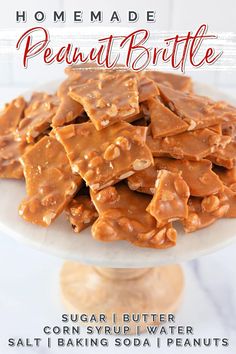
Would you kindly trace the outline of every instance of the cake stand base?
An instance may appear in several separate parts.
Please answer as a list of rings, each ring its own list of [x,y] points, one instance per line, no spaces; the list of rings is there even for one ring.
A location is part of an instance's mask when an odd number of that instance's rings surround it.
[[[71,313],[84,313],[89,315],[93,314],[97,315],[104,313],[107,319],[107,324],[112,324],[113,320],[112,315],[116,313],[116,325],[124,325],[122,320],[124,313],[132,314],[151,313],[163,314],[172,313],[176,311],[179,305],[184,286],[184,277],[182,269],[179,265],[171,265],[154,268],[124,269],[104,268],[85,265],[75,262],[67,261],[62,267],[60,279],[62,296],[67,309]],[[138,323],[141,327],[145,327],[154,321],[146,323]]]

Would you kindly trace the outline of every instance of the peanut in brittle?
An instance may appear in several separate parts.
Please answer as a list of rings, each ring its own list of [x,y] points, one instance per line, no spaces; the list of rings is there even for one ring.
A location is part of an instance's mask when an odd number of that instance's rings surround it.
[[[202,199],[203,198],[197,198],[191,197],[188,204],[189,208],[188,216],[183,222],[184,230],[187,232],[192,232],[202,228],[204,228],[215,222],[218,219],[224,217],[228,218],[232,218],[236,217],[236,193],[226,186],[222,191],[215,195],[211,195]]]
[[[188,209],[187,204],[190,194],[188,186],[179,173],[175,173],[165,170],[160,170],[157,175],[155,186],[155,190],[154,195],[150,203],[146,209],[157,221],[157,225],[160,226],[167,224],[169,222],[175,221],[181,219],[186,219],[188,214]]]
[[[122,120],[126,120],[133,116],[137,115],[139,112],[139,105],[137,81],[135,75],[130,72],[112,71],[101,71],[96,79],[90,79],[85,83],[72,88],[69,94],[72,98],[80,103],[97,129],[100,130],[110,125]]]
[[[89,195],[80,195],[80,194],[74,198],[68,205],[65,210],[68,218],[75,232],[78,233],[93,224],[93,222],[97,219],[98,215],[98,214],[93,204]]]
[[[0,136],[9,134],[13,132],[14,132],[23,116],[23,112],[25,108],[26,104],[26,103],[23,97],[18,97],[10,102],[10,103],[6,104],[4,108],[0,113]]]
[[[224,147],[218,147],[214,153],[209,155],[208,157],[213,163],[217,165],[222,166],[228,169],[231,169],[236,166],[236,141],[232,141]]]
[[[60,128],[55,129],[57,139],[62,143],[66,151],[72,167],[72,171],[76,174],[80,174],[90,188],[94,190],[98,190],[116,183],[138,171],[146,168],[154,162],[150,151],[145,143],[147,127],[136,127],[124,122],[120,122],[100,131],[96,130],[92,123],[75,124]]]
[[[60,99],[60,103],[57,111],[52,120],[52,125],[55,127],[59,126],[63,126],[64,124],[72,121],[83,113],[83,108],[80,103],[79,103],[71,98],[68,94],[72,86],[76,84],[77,80],[73,80],[67,79],[60,85],[57,94]]]
[[[189,94],[174,90],[173,89],[163,85],[157,85],[160,91],[160,95],[165,104],[176,114],[186,122],[189,124],[188,130],[192,130],[199,129],[211,126],[220,123],[231,121],[236,121],[236,109],[231,108],[230,106],[224,103],[220,102],[215,102],[206,97],[194,95]]]
[[[208,160],[193,161],[185,160],[177,160],[170,158],[154,158],[154,165],[129,177],[128,182],[130,189],[150,194],[154,194],[154,190],[157,172],[157,171],[162,169],[176,173],[180,172],[183,178],[189,187],[191,196],[195,196],[204,197],[209,195],[218,193],[219,191],[223,190],[223,184],[217,174],[212,171],[212,163]]]
[[[165,72],[153,71],[147,71],[146,76],[152,79],[153,80],[158,84],[162,84],[166,86],[170,87],[176,90],[188,93],[192,92],[193,88],[192,86],[193,86],[192,80],[190,77],[186,76],[169,73]]]
[[[148,101],[148,105],[151,118],[151,124],[152,136],[155,138],[170,136],[175,135],[184,131],[188,130],[189,125],[185,122],[179,117],[166,107],[157,99],[151,99]]]
[[[99,217],[92,227],[92,234],[95,239],[103,241],[127,240],[136,245],[141,247],[162,248],[167,248],[175,245],[176,241],[176,231],[170,223],[159,229],[156,225],[156,220],[145,210],[150,201],[150,197],[146,195],[137,193],[130,191],[128,187],[121,183],[114,187],[108,187],[98,192],[91,191],[91,197],[94,204],[99,213]]]
[[[232,138],[218,134],[213,131],[207,128],[192,131],[184,132],[176,135],[163,138],[155,139],[150,135],[147,136],[147,144],[152,152],[153,156],[162,157],[172,157],[178,159],[185,159],[189,160],[198,161],[221,148],[225,148]]]
[[[43,226],[49,226],[54,219],[61,213],[73,197],[80,186],[82,180],[74,177],[72,173],[68,159],[64,150],[60,143],[53,137],[45,136],[28,151],[23,155],[22,160],[26,184],[27,193],[28,197],[21,202],[19,209],[19,215],[23,217],[26,221]]]
[[[49,95],[45,93],[34,93],[31,98],[30,102],[25,110],[25,114],[24,118],[20,122],[16,133],[18,140],[25,141],[28,143],[34,142],[37,137],[50,127],[52,120],[53,116],[55,115],[59,105],[59,98],[55,95]]]

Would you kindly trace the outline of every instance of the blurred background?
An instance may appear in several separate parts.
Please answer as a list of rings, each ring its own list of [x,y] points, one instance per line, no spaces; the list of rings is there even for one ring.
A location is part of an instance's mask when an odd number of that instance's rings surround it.
[[[235,49],[236,23],[235,19],[236,9],[236,0],[219,1],[209,0],[190,1],[186,0],[174,0],[116,1],[96,0],[81,2],[73,0],[34,1],[26,0],[14,1],[8,0],[0,3],[0,105],[27,90],[30,90],[43,82],[63,77],[63,65],[45,65],[39,60],[31,61],[28,70],[22,68],[21,57],[14,48],[16,40],[25,28],[35,25],[32,16],[38,10],[46,12],[47,18],[41,25],[50,28],[63,28],[66,35],[67,27],[73,27],[78,33],[78,39],[86,32],[85,26],[93,27],[96,34],[102,31],[102,26],[110,26],[108,19],[112,11],[117,10],[121,16],[122,22],[114,27],[143,27],[155,31],[171,31],[178,32],[195,31],[203,22],[208,24],[210,33],[218,34],[220,46],[231,60],[226,68],[217,65],[206,70],[187,71],[194,79],[213,86],[236,98],[236,54]],[[48,353],[46,348],[8,349],[5,342],[8,337],[38,336],[42,334],[41,327],[47,324],[58,324],[64,308],[61,302],[59,290],[59,272],[63,261],[19,243],[0,232],[0,353]],[[195,353],[220,354],[229,353],[236,354],[236,244],[214,254],[183,264],[187,280],[183,302],[177,316],[177,325],[194,325],[196,337],[228,337],[230,341],[230,348],[171,348],[166,352],[161,350],[161,354],[185,352],[189,354]],[[144,353],[142,348],[111,348],[106,349],[92,348],[60,350],[64,353],[121,353]],[[90,10],[103,11],[103,23],[95,25],[87,22]],[[67,22],[54,24],[50,19],[54,10],[66,10]],[[28,23],[15,24],[15,10],[27,10]],[[147,25],[143,16],[145,10],[155,10],[157,15],[156,23]],[[127,10],[136,10],[141,17],[137,24],[127,24]],[[82,24],[74,24],[70,19],[74,10],[83,10],[84,20]],[[145,349],[145,353],[156,353],[155,349]]]

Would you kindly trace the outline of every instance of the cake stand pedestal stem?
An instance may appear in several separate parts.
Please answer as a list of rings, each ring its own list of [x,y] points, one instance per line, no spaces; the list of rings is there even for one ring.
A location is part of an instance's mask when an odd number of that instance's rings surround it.
[[[134,268],[130,269],[124,268],[105,268],[86,265],[69,261],[64,263],[60,274],[61,291],[67,310],[71,313],[99,314],[104,313],[107,319],[107,324],[113,324],[113,314],[116,314],[116,325],[124,325],[122,318],[123,313],[158,313],[173,313],[178,309],[182,295],[184,286],[184,277],[182,269],[179,265],[172,265],[162,266],[155,268]],[[154,322],[137,324],[142,326],[146,326]]]

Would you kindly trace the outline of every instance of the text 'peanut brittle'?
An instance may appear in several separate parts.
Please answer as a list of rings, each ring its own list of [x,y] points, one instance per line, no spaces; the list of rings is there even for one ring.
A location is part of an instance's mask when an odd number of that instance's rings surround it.
[[[160,226],[167,224],[169,222],[175,221],[181,219],[186,219],[188,214],[188,209],[187,204],[190,194],[188,186],[179,173],[175,173],[165,170],[160,170],[157,175],[157,178],[155,184],[155,190],[154,195],[151,201],[146,210],[157,220],[157,225]]]
[[[92,234],[94,238],[103,241],[127,240],[134,244],[142,247],[165,248],[173,246],[176,242],[176,231],[170,223],[161,228],[157,228],[155,219],[145,210],[150,202],[150,197],[143,194],[132,192],[128,187],[123,184],[120,184],[114,187],[108,187],[98,192],[91,192],[92,200],[99,214],[99,217],[92,227]]]
[[[145,143],[147,127],[136,127],[125,122],[121,122],[100,131],[96,130],[92,123],[86,123],[74,125],[69,125],[65,127],[56,129],[56,134],[57,138],[64,146],[71,164],[73,172],[81,175],[88,185],[94,190],[98,190],[110,185],[114,184],[139,170],[146,168],[154,162],[150,151]]]
[[[44,137],[22,157],[23,162],[25,179],[26,179],[26,186],[28,197],[24,200],[22,202],[19,208],[19,214],[27,221],[44,226],[49,226],[54,219],[61,213],[73,197],[80,185],[82,180],[73,176],[69,162],[62,145],[53,137]]]

